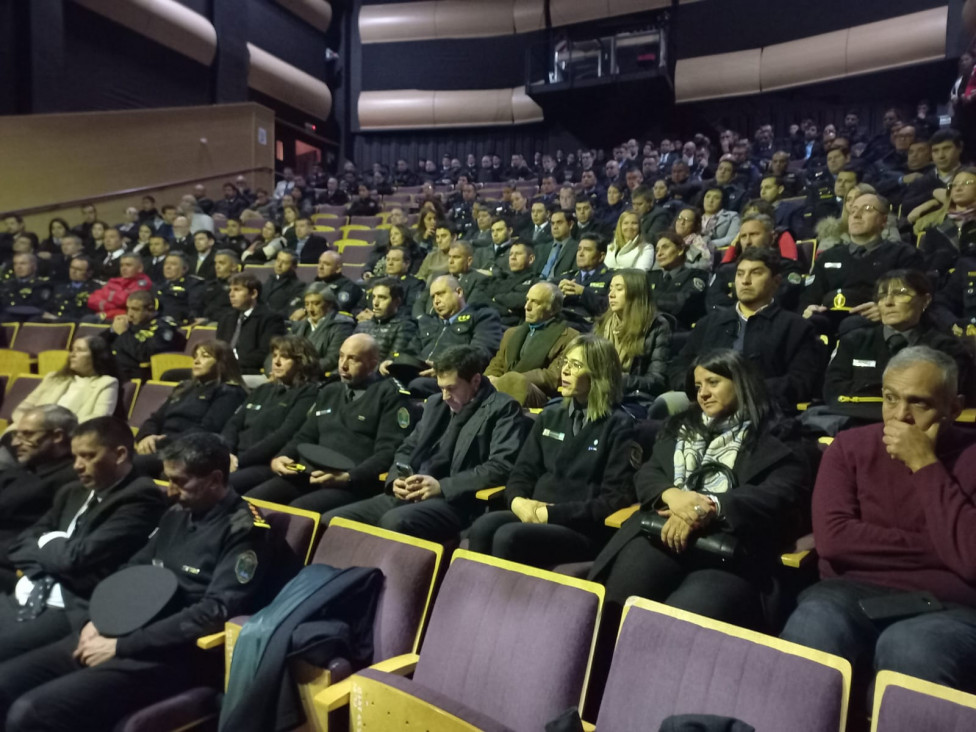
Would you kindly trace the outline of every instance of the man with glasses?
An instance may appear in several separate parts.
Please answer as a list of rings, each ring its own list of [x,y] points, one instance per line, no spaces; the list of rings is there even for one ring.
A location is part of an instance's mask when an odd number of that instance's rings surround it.
[[[886,225],[890,207],[885,199],[875,194],[863,194],[856,199],[848,223],[851,244],[835,246],[817,258],[812,274],[807,277],[800,301],[800,306],[803,316],[809,319],[820,332],[831,334],[835,332],[841,320],[849,315],[859,315],[873,322],[880,321],[880,312],[873,298],[876,280],[883,274],[893,269],[921,269],[923,265],[921,256],[916,248],[901,242],[884,241],[881,235]]]
[[[824,454],[813,493],[812,515],[821,581],[803,592],[781,635],[784,639],[847,658],[868,682],[876,670],[892,670],[970,692],[976,690],[976,577],[973,572],[976,544],[976,437],[953,424],[960,410],[956,364],[950,356],[924,346],[906,347],[890,360],[883,376],[882,400],[883,423],[842,431]]]
[[[19,533],[33,524],[51,507],[55,493],[59,488],[75,479],[71,453],[70,436],[77,424],[77,419],[71,411],[58,405],[45,405],[27,410],[20,418],[13,434],[12,447],[17,464],[0,471],[0,590],[10,593],[16,582],[16,572],[7,555],[8,548]]]

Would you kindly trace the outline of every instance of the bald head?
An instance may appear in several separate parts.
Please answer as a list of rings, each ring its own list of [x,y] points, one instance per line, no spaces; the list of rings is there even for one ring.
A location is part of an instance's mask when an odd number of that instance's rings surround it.
[[[342,267],[342,259],[339,253],[331,250],[327,250],[320,255],[317,266],[317,278],[327,280],[341,273]]]
[[[357,387],[365,384],[378,367],[380,355],[378,345],[372,336],[362,333],[352,335],[345,340],[340,348],[338,368],[341,381],[352,387]]]

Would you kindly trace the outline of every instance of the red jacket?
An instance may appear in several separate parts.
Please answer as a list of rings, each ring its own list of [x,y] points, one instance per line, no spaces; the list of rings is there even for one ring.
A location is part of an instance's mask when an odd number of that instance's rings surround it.
[[[109,279],[105,285],[91,294],[88,300],[88,308],[96,312],[104,313],[107,321],[118,315],[124,315],[126,311],[126,301],[130,294],[142,290],[150,291],[153,285],[149,277],[143,273],[131,278],[117,277]]]
[[[883,424],[842,431],[824,455],[817,475],[812,504],[813,529],[822,577],[837,577],[905,590],[928,590],[941,600],[976,607],[976,441],[972,435],[949,425],[939,431],[936,453],[940,461],[912,474],[903,463],[888,456],[882,440]]]
[[[781,257],[785,259],[798,260],[799,257],[798,250],[794,237],[786,230],[776,234],[776,243],[779,249]],[[737,243],[733,246],[727,247],[721,261],[722,264],[738,261],[737,260],[741,252],[741,248]]]

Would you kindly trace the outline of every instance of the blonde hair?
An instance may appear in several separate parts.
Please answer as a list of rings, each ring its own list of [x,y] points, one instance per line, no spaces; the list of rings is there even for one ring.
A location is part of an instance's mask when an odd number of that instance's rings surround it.
[[[645,336],[651,329],[657,314],[657,310],[649,289],[646,273],[642,270],[632,269],[624,269],[615,271],[613,278],[620,277],[623,282],[626,300],[622,313],[619,317],[609,309],[597,321],[594,331],[614,345],[624,369],[629,370],[635,358],[640,357],[643,353]]]
[[[645,244],[640,227],[640,217],[633,211],[623,211],[618,218],[614,233],[613,246],[617,255],[635,248],[639,248]],[[622,222],[626,216],[632,216],[637,219],[638,229],[637,236],[633,243],[633,246],[628,248],[629,241],[624,239],[622,231]]]
[[[567,354],[579,347],[583,366],[582,373],[589,377],[590,386],[587,398],[586,414],[589,421],[593,422],[610,414],[623,398],[623,383],[621,363],[616,349],[609,341],[595,334],[585,334],[576,337],[566,349]]]

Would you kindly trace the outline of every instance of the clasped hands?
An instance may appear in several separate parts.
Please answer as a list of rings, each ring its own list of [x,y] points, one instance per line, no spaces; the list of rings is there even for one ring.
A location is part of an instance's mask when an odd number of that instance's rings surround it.
[[[90,620],[83,628],[80,635],[78,645],[71,656],[83,665],[89,667],[93,667],[111,659],[116,656],[117,639],[102,637],[93,624]]]
[[[658,514],[668,518],[661,532],[661,541],[675,553],[681,553],[686,549],[692,533],[703,528],[713,520],[717,513],[716,504],[708,497],[699,493],[681,490],[677,488],[668,488],[661,497],[667,508],[659,510]]]
[[[415,502],[422,501],[442,495],[439,481],[430,476],[424,475],[413,475],[406,478],[399,478],[394,481],[392,486],[394,496],[402,501]]]
[[[550,504],[522,497],[517,497],[512,502],[510,508],[513,513],[518,517],[521,522],[531,524],[544,524],[548,523],[548,507]]]

